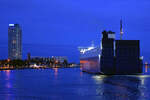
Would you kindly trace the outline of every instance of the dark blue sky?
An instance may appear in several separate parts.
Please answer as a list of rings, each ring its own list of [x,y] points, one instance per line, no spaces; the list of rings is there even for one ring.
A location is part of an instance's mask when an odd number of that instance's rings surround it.
[[[124,39],[139,39],[141,42],[141,55],[144,55],[146,60],[150,60],[149,52],[150,48],[149,45],[150,39],[149,41],[150,33],[150,0],[91,0],[0,0],[0,58],[7,58],[7,52],[8,30],[8,23],[18,23],[22,26],[23,34],[23,57],[25,58],[27,52],[31,52],[32,56],[44,56],[61,55],[65,55],[69,56],[70,61],[78,61],[78,57],[77,46],[86,46],[90,45],[93,39],[97,45],[98,44],[101,36],[101,31],[105,29],[110,30],[116,32],[116,36],[119,40],[120,21],[121,15],[123,20],[124,35]]]

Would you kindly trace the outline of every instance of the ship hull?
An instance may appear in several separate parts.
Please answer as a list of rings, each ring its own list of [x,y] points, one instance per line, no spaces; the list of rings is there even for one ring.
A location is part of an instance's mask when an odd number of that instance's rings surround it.
[[[90,73],[92,73],[96,74],[101,73],[101,72],[100,68],[101,70],[100,63],[100,57],[98,56],[94,56],[96,57],[92,57],[80,58],[80,62],[82,70],[82,71]]]

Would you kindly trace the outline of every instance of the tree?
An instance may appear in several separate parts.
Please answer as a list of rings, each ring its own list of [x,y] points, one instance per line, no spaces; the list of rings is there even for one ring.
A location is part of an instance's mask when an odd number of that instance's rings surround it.
[[[63,63],[66,68],[68,64],[68,61],[65,59]]]

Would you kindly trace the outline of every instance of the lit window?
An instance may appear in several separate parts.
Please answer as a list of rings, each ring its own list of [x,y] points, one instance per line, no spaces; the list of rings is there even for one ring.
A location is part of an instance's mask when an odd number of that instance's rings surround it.
[[[15,44],[16,44],[16,40],[13,40],[12,43]]]

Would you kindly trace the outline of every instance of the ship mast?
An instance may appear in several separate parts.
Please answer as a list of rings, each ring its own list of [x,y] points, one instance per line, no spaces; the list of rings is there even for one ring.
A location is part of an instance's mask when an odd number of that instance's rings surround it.
[[[122,40],[123,36],[123,31],[122,22],[122,18],[120,21],[120,40]]]

